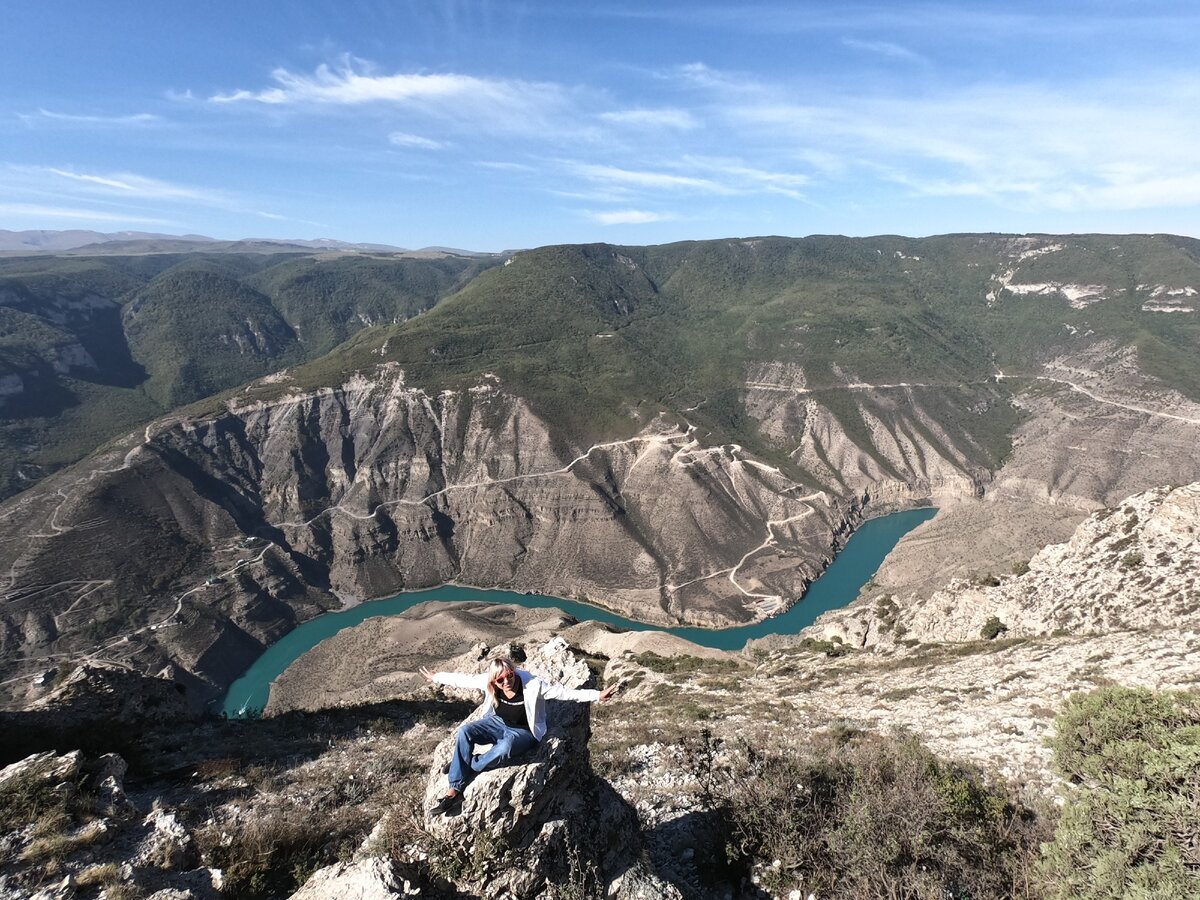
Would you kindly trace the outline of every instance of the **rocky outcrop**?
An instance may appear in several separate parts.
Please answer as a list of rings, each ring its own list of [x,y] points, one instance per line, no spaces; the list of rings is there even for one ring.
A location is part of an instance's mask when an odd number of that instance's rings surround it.
[[[589,759],[590,716],[587,703],[547,701],[547,732],[530,759],[479,774],[467,787],[460,815],[430,817],[426,825],[432,834],[471,862],[457,882],[459,889],[495,897],[529,898],[539,896],[551,885],[573,884],[586,891],[610,884],[635,867],[638,858],[637,819],[633,809],[592,772]],[[591,678],[590,670],[567,650],[565,641],[557,638],[521,664],[539,677],[580,688]],[[453,735],[437,747],[425,796],[429,808],[446,792],[443,770],[451,758]]]
[[[378,858],[367,858],[349,863],[338,863],[319,870],[311,876],[301,889],[290,896],[292,900],[391,900],[396,897],[419,896],[422,891],[398,873],[396,865],[390,860]]]
[[[860,419],[858,433],[851,435],[846,423],[822,399],[843,393],[811,388],[800,365],[773,364],[755,367],[748,373],[742,398],[747,411],[758,423],[763,434],[785,449],[794,462],[824,482],[856,495],[871,497],[876,509],[931,500],[936,504],[980,496],[990,478],[990,455],[969,433],[950,431],[929,407],[946,401],[946,385],[870,384],[847,373],[839,373],[854,395],[855,416]],[[981,403],[1008,402],[997,388]]]
[[[1116,506],[1099,511],[1082,522],[1068,541],[1044,547],[1014,573],[978,575],[970,579],[957,579],[930,596],[884,594],[879,590],[850,608],[825,615],[808,631],[827,637],[836,636],[854,646],[913,641],[967,641],[1004,634],[1010,637],[1177,628],[1193,619],[1200,606],[1200,586],[1195,560],[1200,559],[1200,481],[1177,488],[1160,488],[1130,497]]]

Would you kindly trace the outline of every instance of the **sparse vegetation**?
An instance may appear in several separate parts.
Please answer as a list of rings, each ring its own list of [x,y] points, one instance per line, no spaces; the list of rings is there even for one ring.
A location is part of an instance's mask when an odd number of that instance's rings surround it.
[[[990,616],[981,628],[980,633],[981,638],[988,641],[993,640],[1008,630],[1006,625],[996,616]]]
[[[839,639],[833,640],[818,639],[806,637],[801,640],[797,646],[799,650],[821,653],[829,657],[840,657],[850,652],[850,648]]]
[[[700,671],[711,674],[731,673],[740,667],[736,660],[719,658],[712,659],[683,654],[666,657],[650,652],[646,652],[637,655],[633,660],[641,667],[663,674],[690,674]]]
[[[724,747],[707,735],[692,747],[692,763],[713,804],[723,810],[729,823],[726,850],[730,863],[745,866],[772,895],[785,896],[791,891],[846,898],[911,897],[1034,897],[1033,870],[1039,842],[1047,836],[1044,822],[1002,785],[990,783],[979,773],[938,760],[910,736],[845,733],[823,737],[803,752],[760,751],[747,745]]]
[[[1055,723],[1053,766],[1072,783],[1053,842],[1046,847],[1041,869],[1049,882],[1047,896],[1056,900],[1119,900],[1133,896],[1183,900],[1200,895],[1200,821],[1195,810],[1200,791],[1200,692],[1154,692],[1142,688],[1110,687],[1072,698]]]
[[[311,810],[297,807],[257,812],[234,821],[219,822],[196,832],[197,843],[206,864],[222,869],[226,880],[226,890],[236,897],[263,898],[291,894],[319,867],[336,861],[359,844],[374,824],[351,805],[324,815],[314,815]]]
[[[1121,557],[1120,563],[1122,568],[1129,569],[1139,568],[1144,564],[1144,557],[1142,553],[1138,552],[1130,552]]]

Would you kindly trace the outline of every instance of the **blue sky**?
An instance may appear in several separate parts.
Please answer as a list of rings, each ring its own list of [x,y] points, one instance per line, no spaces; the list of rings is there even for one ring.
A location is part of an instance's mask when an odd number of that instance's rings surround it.
[[[6,3],[2,17],[6,49],[0,61],[0,228],[137,230],[239,237],[299,237],[492,250],[588,240],[638,244],[756,234],[932,234],[958,231],[1169,232],[1200,236],[1200,7],[1188,2],[733,3],[624,1],[589,9],[571,0],[525,3],[356,0],[290,3],[68,2]]]

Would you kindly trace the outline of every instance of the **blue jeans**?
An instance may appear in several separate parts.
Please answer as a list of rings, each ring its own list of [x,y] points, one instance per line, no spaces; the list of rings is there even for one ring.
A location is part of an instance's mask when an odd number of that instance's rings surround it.
[[[477,774],[497,765],[501,765],[535,747],[538,743],[530,731],[523,729],[515,729],[506,724],[498,714],[492,714],[459,727],[456,737],[456,745],[448,774],[449,787],[461,792],[470,780]],[[493,748],[476,758],[472,757],[473,746],[477,743],[482,744],[491,743]]]

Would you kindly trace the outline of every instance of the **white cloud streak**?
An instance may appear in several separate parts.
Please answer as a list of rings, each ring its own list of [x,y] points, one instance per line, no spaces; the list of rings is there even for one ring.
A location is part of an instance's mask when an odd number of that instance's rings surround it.
[[[114,116],[60,113],[41,108],[34,114],[18,114],[20,118],[28,124],[43,120],[73,124],[126,126],[149,125],[163,121],[160,116],[147,113]]]
[[[849,38],[845,38],[841,43],[848,48],[862,51],[892,60],[913,63],[927,64],[928,60],[919,54],[901,45],[887,41],[868,41]]]
[[[80,221],[169,225],[174,224],[167,220],[135,214],[118,213],[89,209],[17,203],[0,203],[0,215],[7,216],[73,220]]]
[[[687,110],[675,108],[647,109],[640,108],[606,112],[600,114],[599,118],[608,123],[654,129],[667,129],[685,131],[697,128],[699,123],[695,116]]]
[[[432,139],[409,133],[397,131],[389,134],[388,139],[392,145],[400,147],[417,149],[436,150],[445,148],[447,144]]]
[[[784,87],[763,82],[753,89],[742,82],[733,90],[714,78],[709,108],[716,119],[740,131],[744,148],[767,148],[805,160],[835,159],[844,171],[826,167],[823,183],[857,177],[890,182],[925,196],[973,196],[1026,209],[1083,210],[1147,208],[1193,204],[1193,173],[1200,170],[1200,131],[1192,118],[1178,114],[1200,102],[1200,80],[1177,78],[1158,82],[1153,87],[1116,81],[1059,88],[1035,85],[949,87],[907,97],[879,93],[825,94],[812,101],[798,104]]]
[[[614,166],[588,163],[574,163],[574,172],[588,181],[633,187],[672,191],[681,190],[713,194],[731,194],[735,192],[728,187],[710,179],[686,175],[650,171],[625,169]]]
[[[229,204],[231,200],[222,193],[172,183],[131,173],[91,174],[50,167],[40,167],[41,171],[76,184],[87,190],[98,193],[148,200],[188,201],[221,206]],[[39,167],[29,167],[36,172]]]
[[[555,83],[508,79],[485,78],[458,73],[378,73],[370,62],[346,55],[336,65],[322,64],[311,74],[297,73],[282,67],[274,69],[270,76],[275,85],[257,90],[239,89],[210,96],[209,103],[219,106],[242,105],[309,110],[382,106],[413,112],[437,120],[492,133],[587,136],[588,129],[580,130],[580,123],[573,114],[574,102],[571,91]]]
[[[585,214],[592,220],[599,224],[609,226],[635,224],[645,224],[663,221],[673,218],[671,214],[635,209],[622,209],[624,210],[600,211],[589,211]]]

